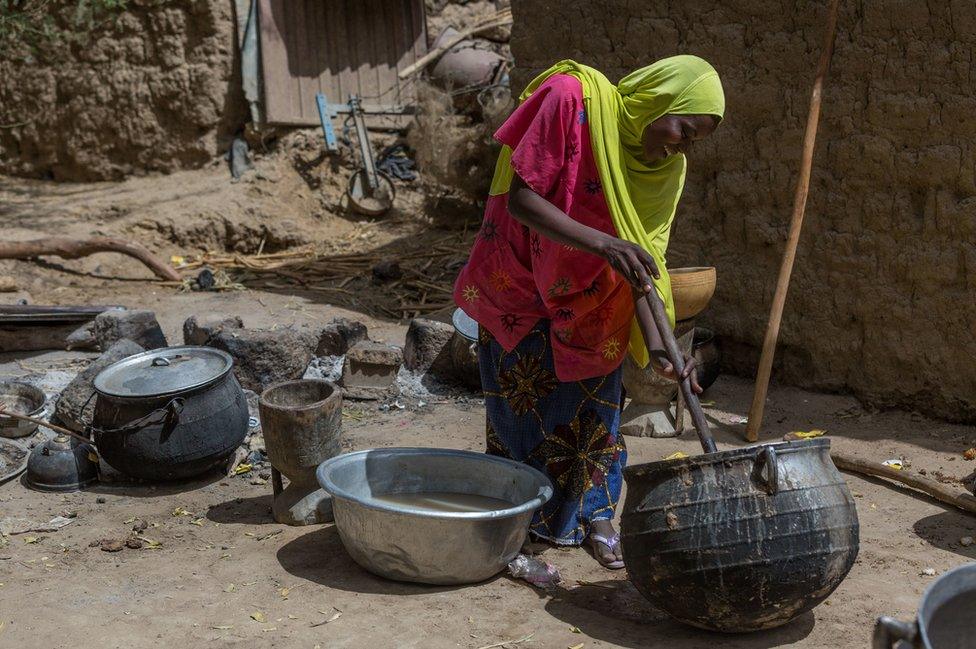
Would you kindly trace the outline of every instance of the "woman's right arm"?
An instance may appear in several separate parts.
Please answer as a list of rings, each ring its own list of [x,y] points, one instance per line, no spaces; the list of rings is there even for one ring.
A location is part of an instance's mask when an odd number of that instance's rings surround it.
[[[516,220],[552,240],[596,255],[604,259],[639,291],[646,293],[653,289],[652,278],[659,278],[659,273],[654,260],[649,253],[638,245],[631,243],[585,225],[575,220],[534,191],[516,174],[513,178],[508,197],[508,210]]]

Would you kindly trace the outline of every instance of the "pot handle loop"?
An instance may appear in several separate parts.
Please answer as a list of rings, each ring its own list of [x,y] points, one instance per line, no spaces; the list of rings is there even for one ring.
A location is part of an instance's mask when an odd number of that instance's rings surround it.
[[[177,422],[185,404],[185,399],[181,397],[177,397],[172,399],[165,405],[119,428],[98,428],[91,426],[92,431],[104,434],[124,434],[126,435],[137,432],[147,425],[164,422],[173,423]]]
[[[913,646],[917,646],[918,634],[918,627],[916,622],[904,622],[888,616],[882,616],[877,619],[874,630],[872,645],[872,649],[893,649],[899,641],[905,641]]]
[[[766,484],[766,488],[770,495],[775,495],[778,491],[778,470],[777,455],[775,449],[771,446],[764,446],[760,454],[764,473],[763,478]]]
[[[168,366],[172,363],[166,358],[161,356],[153,359],[151,363],[152,367]]]

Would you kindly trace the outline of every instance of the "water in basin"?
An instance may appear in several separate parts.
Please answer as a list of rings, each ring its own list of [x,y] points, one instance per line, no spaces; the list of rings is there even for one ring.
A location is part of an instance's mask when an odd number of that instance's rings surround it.
[[[374,495],[372,499],[380,503],[415,509],[420,509],[437,512],[486,512],[512,508],[514,504],[505,500],[488,496],[450,492],[422,492],[420,493],[397,493],[382,495]]]

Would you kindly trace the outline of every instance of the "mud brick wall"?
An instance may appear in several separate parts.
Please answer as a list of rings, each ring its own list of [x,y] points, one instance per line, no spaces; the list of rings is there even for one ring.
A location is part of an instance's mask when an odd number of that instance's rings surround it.
[[[0,173],[77,181],[113,179],[132,174],[200,166],[211,161],[214,155],[225,150],[245,116],[235,49],[233,0],[190,0],[184,1],[132,0],[125,11],[109,17],[100,16],[95,25],[78,26],[76,19],[77,1],[57,0],[49,5],[55,28],[66,32],[68,37],[57,42],[34,38],[41,44],[0,47]]]
[[[976,187],[973,180],[976,143],[976,4],[971,1],[861,0],[842,3],[833,65],[826,89],[805,225],[782,326],[774,380],[819,389],[852,391],[869,402],[917,409],[954,420],[976,420]],[[711,61],[722,75],[728,102],[727,119],[711,139],[696,146],[668,257],[670,266],[709,264],[717,267],[719,282],[714,300],[700,320],[714,327],[725,342],[725,370],[751,376],[756,366],[787,230],[811,86],[821,48],[827,2],[803,0],[609,0],[568,3],[546,0],[512,0],[515,22],[512,45],[518,87],[557,59],[569,57],[601,68],[614,80],[633,68],[676,53],[694,53]]]

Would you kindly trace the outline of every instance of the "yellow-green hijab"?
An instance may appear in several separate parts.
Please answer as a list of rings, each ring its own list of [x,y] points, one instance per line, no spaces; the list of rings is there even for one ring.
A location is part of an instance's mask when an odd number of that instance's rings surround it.
[[[660,161],[649,163],[642,159],[641,138],[646,125],[667,114],[710,114],[723,118],[725,106],[724,93],[717,73],[710,64],[697,56],[683,55],[663,59],[629,74],[615,86],[600,72],[593,68],[568,60],[561,61],[534,79],[520,95],[522,102],[553,74],[568,74],[580,80],[589,124],[592,149],[611,217],[619,237],[640,245],[654,257],[662,276],[654,285],[665,302],[669,317],[674,325],[674,306],[665,258],[671,226],[685,180],[686,160],[684,155],[671,155]],[[511,150],[506,145],[499,156],[490,192],[494,195],[507,193],[514,172],[510,165]],[[631,329],[630,352],[641,368],[648,363],[648,354],[635,320]]]

